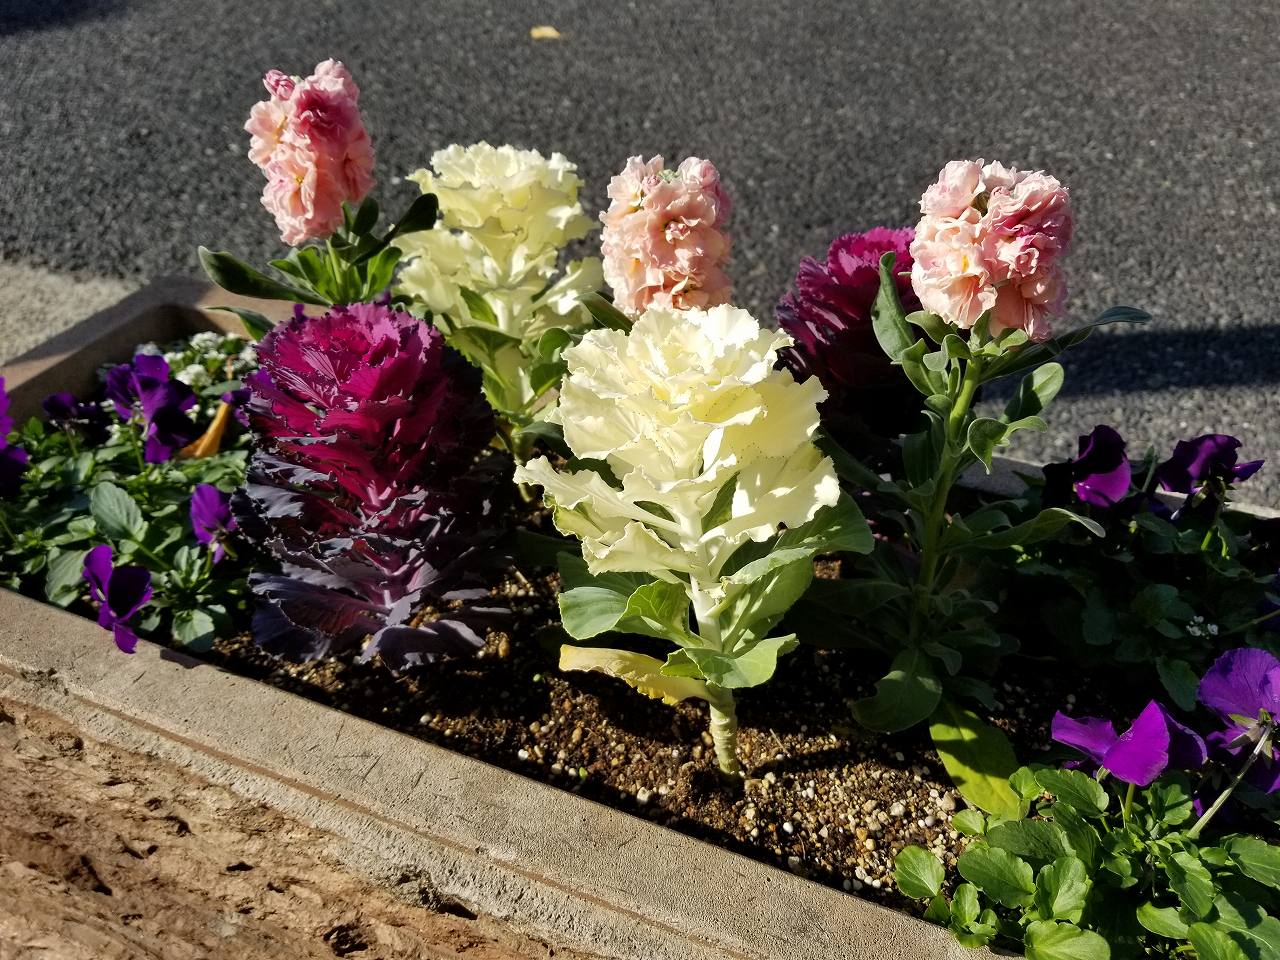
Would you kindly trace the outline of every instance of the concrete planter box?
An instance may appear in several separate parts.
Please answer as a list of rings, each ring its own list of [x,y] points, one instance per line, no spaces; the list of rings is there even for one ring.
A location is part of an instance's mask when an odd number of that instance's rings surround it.
[[[603,957],[657,959],[858,960],[972,958],[985,955],[959,947],[946,931],[660,826],[233,674],[144,641],[132,658],[120,654],[94,622],[0,589],[0,704],[47,711],[68,721],[87,737],[181,766],[254,802],[261,802],[337,837],[338,853],[350,869],[392,885],[410,876],[423,890]],[[237,299],[192,282],[170,281],[150,286],[3,368],[18,420],[38,412],[41,398],[55,390],[87,391],[100,364],[127,359],[138,342],[169,340],[204,329],[239,330],[238,318],[206,308]],[[268,305],[281,318],[289,307]]]

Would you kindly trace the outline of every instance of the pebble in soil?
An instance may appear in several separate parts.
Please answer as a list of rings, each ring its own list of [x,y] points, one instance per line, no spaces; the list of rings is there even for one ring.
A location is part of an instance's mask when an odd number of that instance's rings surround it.
[[[918,844],[934,851],[950,867],[965,843],[950,821],[962,802],[951,787],[923,729],[894,736],[879,735],[852,724],[848,703],[871,690],[879,660],[860,651],[826,651],[803,647],[782,660],[773,681],[739,695],[740,752],[747,776],[734,782],[717,772],[704,707],[698,700],[671,707],[643,697],[618,680],[595,674],[558,672],[557,577],[509,571],[494,590],[514,611],[507,630],[491,633],[477,658],[446,661],[399,679],[377,664],[361,664],[350,654],[303,665],[288,665],[262,654],[246,636],[218,643],[210,656],[231,668],[338,708],[633,813],[834,886],[880,900],[901,901],[892,884],[893,857],[905,844]],[[1006,707],[994,720],[1010,734],[1023,760],[1048,748],[1048,720],[1054,708],[1075,699],[1055,680],[1034,674],[1020,680],[1008,671],[998,686]]]

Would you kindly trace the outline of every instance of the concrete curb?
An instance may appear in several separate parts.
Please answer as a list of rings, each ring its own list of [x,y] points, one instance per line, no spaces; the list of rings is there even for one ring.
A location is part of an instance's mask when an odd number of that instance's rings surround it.
[[[0,591],[0,698],[58,714],[93,738],[172,762],[341,838],[350,867],[380,879],[413,878],[440,896],[454,898],[480,912],[575,943],[608,957],[653,960],[765,960],[855,960],[971,958],[945,931],[618,811],[341,713],[143,641],[132,658],[119,653],[95,623],[10,593]]]

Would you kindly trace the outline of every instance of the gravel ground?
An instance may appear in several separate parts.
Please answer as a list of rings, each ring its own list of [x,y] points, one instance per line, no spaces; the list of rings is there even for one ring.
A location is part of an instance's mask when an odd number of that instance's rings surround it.
[[[400,203],[412,190],[394,177],[422,164],[439,145],[481,138],[561,151],[579,163],[596,210],[608,177],[630,153],[700,154],[718,162],[736,199],[734,274],[740,303],[766,313],[786,286],[799,256],[819,253],[839,231],[914,220],[914,200],[945,159],[979,155],[1048,169],[1071,185],[1078,215],[1072,312],[1082,318],[1118,302],[1143,306],[1157,317],[1148,329],[1102,335],[1075,354],[1053,434],[1019,449],[1024,455],[1067,449],[1077,433],[1104,419],[1118,424],[1138,447],[1214,428],[1238,433],[1253,456],[1280,455],[1280,405],[1273,399],[1280,339],[1271,306],[1279,246],[1280,137],[1273,119],[1280,86],[1273,49],[1280,9],[1265,0],[1235,4],[1226,16],[1195,0],[1151,4],[1067,1],[1051,7],[1007,0],[964,9],[925,0],[795,5],[749,0],[728,4],[420,2],[385,0],[375,8],[329,0],[282,0],[266,9],[250,0],[210,0],[197,6],[151,0],[8,0],[0,14],[0,140],[5,146],[6,217],[0,223],[0,256],[11,262],[122,280],[197,271],[193,247],[210,242],[260,260],[279,249],[269,220],[257,206],[258,174],[247,161],[241,125],[267,66],[302,72],[327,55],[347,60],[364,88],[364,107],[379,154],[383,196]],[[1280,463],[1250,483],[1249,499],[1280,500]],[[12,310],[0,319],[0,343],[32,320]],[[530,26],[557,26],[561,40],[532,41]]]

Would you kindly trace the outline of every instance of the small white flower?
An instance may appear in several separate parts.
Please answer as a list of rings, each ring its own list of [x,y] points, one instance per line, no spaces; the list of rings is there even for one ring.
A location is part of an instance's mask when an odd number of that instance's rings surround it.
[[[204,366],[199,364],[191,364],[174,373],[174,378],[195,390],[199,390],[212,385],[212,378]]]

